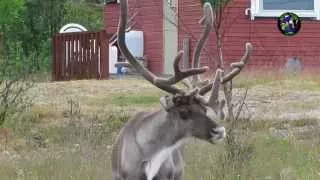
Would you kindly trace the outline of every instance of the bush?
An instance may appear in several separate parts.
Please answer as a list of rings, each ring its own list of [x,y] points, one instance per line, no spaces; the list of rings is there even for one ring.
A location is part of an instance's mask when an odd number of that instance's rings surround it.
[[[37,72],[47,72],[51,69],[52,45],[51,39],[53,35],[59,32],[59,30],[64,24],[72,22],[82,24],[89,30],[96,30],[102,28],[102,22],[103,8],[91,6],[86,3],[75,3],[69,0],[49,0],[45,1],[41,0],[14,0],[12,1],[6,0],[0,4],[0,56],[8,56],[8,52],[18,46],[21,46],[21,52],[32,61],[33,66]]]
[[[9,119],[18,113],[21,113],[26,107],[30,106],[31,102],[31,98],[26,95],[28,90],[33,86],[33,82],[30,80],[28,75],[32,70],[28,65],[28,60],[25,59],[21,52],[19,48],[12,52],[0,63],[0,127],[4,124],[7,119]]]

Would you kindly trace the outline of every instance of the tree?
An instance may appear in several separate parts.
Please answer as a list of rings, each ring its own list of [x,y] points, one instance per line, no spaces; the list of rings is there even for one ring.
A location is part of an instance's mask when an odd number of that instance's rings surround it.
[[[51,46],[51,39],[52,35],[58,32],[63,23],[65,11],[64,5],[67,0],[50,0],[46,1],[40,0],[14,0],[15,4],[14,8],[7,8],[12,6],[10,0],[4,0],[8,2],[1,4],[0,8],[7,9],[10,13],[1,14],[0,19],[2,27],[3,36],[2,41],[4,51],[3,55],[7,56],[10,49],[22,48],[21,50],[24,56],[33,58],[28,58],[29,64],[33,64],[33,68],[39,71],[41,69],[47,69],[44,67],[49,67]],[[5,20],[9,16],[11,20]]]
[[[216,39],[216,43],[217,59],[216,64],[217,68],[225,69],[225,66],[223,56],[223,50],[222,52],[223,46],[223,30],[222,25],[223,21],[224,11],[226,7],[231,1],[232,0],[201,0],[201,3],[210,2],[213,8],[213,13],[215,18],[213,26],[213,29],[215,33]],[[223,85],[223,91],[225,96],[227,108],[227,115],[226,119],[229,121],[233,121],[235,119],[233,110],[232,97],[232,81],[231,81],[224,84]]]
[[[232,0],[201,0],[202,5],[205,2],[210,2],[213,8],[214,18],[215,16],[214,24],[213,24],[216,37],[217,53],[218,54],[217,59],[218,59],[217,63],[217,67],[219,67],[223,69],[224,63],[222,53],[222,40],[223,34],[221,26],[223,21],[223,19],[224,11],[226,7],[230,2]]]
[[[28,90],[34,86],[33,82],[29,76],[29,70],[27,62],[21,51],[22,50],[18,48],[11,51],[9,53],[0,64],[0,127],[8,120],[12,118],[13,116],[18,114],[22,112],[31,105],[32,101],[32,97],[28,96]]]
[[[28,0],[25,4],[25,10],[22,15],[23,21],[23,31],[21,31],[19,38],[21,39],[24,52],[26,56],[34,55],[33,63],[35,68],[40,71],[42,65],[43,65],[46,56],[42,55],[42,53],[47,55],[50,53],[45,51],[51,51],[50,45],[47,50],[42,48],[51,44],[50,40],[53,35],[58,32],[60,27],[63,25],[64,15],[66,12],[64,5],[67,0],[50,0],[46,1],[40,0]]]
[[[64,22],[67,23],[71,22],[76,23],[78,23],[84,25],[87,29],[92,30],[100,30],[101,27],[103,27],[103,17],[102,19],[103,11],[103,6],[92,6],[92,4],[88,4],[88,2],[73,3],[69,1],[65,3],[66,14],[64,16]]]
[[[10,49],[21,48],[21,52],[29,60],[28,64],[32,64],[34,69],[38,71],[47,71],[50,67],[52,46],[51,39],[53,35],[59,32],[59,30],[64,24],[72,22],[82,24],[90,30],[99,30],[102,26],[103,5],[95,4],[99,1],[93,1],[87,2],[83,0],[79,0],[79,2],[73,2],[73,0],[1,0],[0,7],[0,59],[8,59],[3,56],[9,56]]]
[[[216,38],[216,50],[217,54],[216,59],[216,68],[219,68],[225,70],[225,66],[223,56],[223,38],[224,32],[222,26],[225,15],[224,11],[227,6],[232,0],[200,0],[201,5],[202,4],[203,6],[205,2],[209,2],[212,6],[214,19],[213,24],[213,30],[215,34]],[[226,121],[230,121],[234,120],[234,117],[232,101],[232,81],[228,81],[230,82],[225,83],[222,85],[225,96],[227,108],[227,112]],[[169,17],[165,19],[174,25],[178,26],[177,22],[172,21]],[[184,28],[182,30],[189,34],[194,40],[195,38],[190,32],[186,31],[187,27],[182,27]],[[207,52],[205,47],[203,47],[206,52],[210,55],[211,54]],[[182,26],[183,26],[183,22],[179,21]],[[179,19],[179,16],[177,12],[176,15]]]
[[[11,24],[18,16],[19,12],[23,7],[24,3],[24,0],[1,0],[0,7],[0,28],[4,27],[3,26]],[[0,30],[2,30],[1,28]]]
[[[222,170],[224,171],[222,179],[226,179],[225,174],[230,174],[238,175],[242,168],[247,164],[244,163],[248,162],[248,154],[251,154],[253,151],[253,146],[246,140],[242,140],[239,138],[239,134],[236,134],[235,131],[241,123],[242,127],[248,127],[248,122],[250,118],[245,119],[239,118],[241,112],[246,100],[248,89],[247,89],[237,110],[234,115],[234,111],[232,101],[232,75],[236,75],[240,73],[240,72],[246,64],[250,57],[252,51],[252,47],[251,43],[246,43],[245,47],[246,49],[245,53],[242,57],[239,62],[232,63],[229,71],[226,70],[223,55],[223,44],[224,30],[229,28],[223,23],[224,18],[226,17],[224,12],[226,7],[232,0],[201,0],[201,3],[210,2],[213,9],[214,22],[213,25],[213,31],[215,32],[216,40],[216,52],[217,50],[216,64],[217,68],[224,70],[224,74],[228,74],[225,79],[231,79],[228,81],[222,82],[222,86],[225,99],[227,107],[227,111],[225,119],[228,123],[228,127],[225,146],[225,154],[220,161],[222,166]],[[225,26],[222,28],[222,24]],[[232,169],[231,173],[230,173],[230,169]]]
[[[10,31],[10,26],[18,19],[19,13],[23,8],[24,2],[24,0],[1,0],[0,7],[0,57],[4,55],[5,39],[6,39],[5,34]]]

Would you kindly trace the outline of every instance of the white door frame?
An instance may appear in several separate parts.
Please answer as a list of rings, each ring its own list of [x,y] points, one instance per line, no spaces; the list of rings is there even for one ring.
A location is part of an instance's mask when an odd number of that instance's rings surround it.
[[[176,13],[178,13],[178,0],[163,0],[163,74],[173,74],[173,64],[174,58],[177,54],[178,50],[178,26],[177,28],[178,22],[178,17]],[[175,12],[171,9],[172,8],[174,8]],[[175,24],[174,26],[172,22],[176,23]],[[166,13],[169,11],[170,14]]]

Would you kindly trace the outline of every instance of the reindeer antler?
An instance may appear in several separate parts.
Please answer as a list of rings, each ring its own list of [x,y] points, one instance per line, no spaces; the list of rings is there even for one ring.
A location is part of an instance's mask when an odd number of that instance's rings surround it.
[[[221,83],[223,84],[233,79],[237,75],[238,75],[249,60],[253,48],[251,43],[246,43],[246,49],[245,53],[239,62],[233,63],[231,65],[232,70],[224,76],[223,69],[217,68],[215,77],[213,81],[209,83],[201,80],[199,75],[194,75],[192,81],[190,82],[186,80],[185,84],[190,88],[200,87],[198,93],[197,98],[203,103],[214,108],[216,112],[221,112],[220,117],[225,117],[222,110],[224,106],[225,102],[224,100],[218,101],[219,93],[219,88]],[[202,49],[213,27],[213,21],[214,19],[213,14],[213,10],[210,3],[205,3],[203,9],[204,7],[204,17],[200,20],[200,24],[205,24],[204,30],[200,40],[198,41],[193,57],[192,64],[192,68],[199,67],[200,63],[199,64],[200,54]],[[210,95],[208,100],[204,99],[204,95],[210,91],[211,89]]]
[[[246,65],[249,60],[250,56],[251,56],[252,50],[253,49],[252,44],[248,42],[245,46],[246,50],[244,55],[243,56],[240,60],[241,61],[233,63],[229,66],[231,66],[232,70],[222,78],[222,83],[226,83],[226,82],[231,80],[237,75],[241,72],[242,68]]]
[[[223,76],[223,70],[219,68],[216,72],[214,80],[211,82],[201,80],[199,74],[203,73],[209,68],[205,67],[199,68],[200,64],[199,61],[201,52],[212,30],[214,17],[213,16],[213,11],[210,3],[206,2],[203,7],[204,15],[200,22],[200,24],[204,25],[204,30],[201,37],[197,43],[193,56],[191,69],[181,70],[179,66],[183,52],[184,51],[179,52],[174,61],[174,75],[168,78],[162,78],[155,75],[139,63],[135,57],[130,53],[125,43],[125,33],[127,18],[127,0],[120,0],[120,19],[118,29],[118,42],[119,48],[124,57],[126,57],[133,67],[147,80],[159,88],[171,94],[176,95],[173,97],[163,97],[159,100],[167,110],[176,103],[172,101],[181,95],[191,97],[191,96],[201,103],[213,107],[216,112],[223,112],[216,110],[222,109],[225,103],[223,99],[220,103],[218,99],[219,95],[219,88],[221,83],[225,83],[233,79],[237,75],[238,75],[248,61],[252,51],[252,46],[250,43],[246,43],[246,51],[245,53],[239,62],[233,63],[231,65],[232,70],[227,74]],[[182,80],[185,80],[188,90],[182,90],[173,85]],[[203,96],[210,91],[211,91],[209,98],[208,100]],[[192,77],[192,81],[188,81],[188,77]],[[224,113],[219,115],[223,117]]]
[[[127,47],[125,43],[125,34],[127,18],[128,10],[128,5],[127,0],[121,0],[120,3],[120,18],[118,28],[118,42],[119,48],[124,57],[128,58],[127,59],[136,70],[147,80],[159,88],[167,92],[173,94],[184,93],[186,92],[172,85],[178,82],[187,77],[203,73],[208,69],[207,67],[199,68],[192,68],[184,71],[180,70],[178,65],[179,65],[180,60],[183,53],[184,52],[180,51],[175,59],[174,64],[174,69],[175,73],[174,76],[168,78],[164,78],[158,77],[151,72],[140,64],[137,60],[130,52]]]
[[[223,84],[231,80],[237,75],[239,74],[245,65],[246,65],[250,58],[253,48],[252,44],[248,42],[247,42],[245,46],[246,49],[244,54],[240,60],[241,61],[233,63],[230,65],[232,70],[221,78],[221,83]],[[212,88],[212,84],[213,84],[212,82],[208,84],[200,88],[202,89],[199,90],[199,94],[203,95],[210,91]]]
[[[212,7],[210,3],[206,2],[203,7],[203,12],[204,16],[200,19],[199,24],[204,25],[204,29],[200,39],[197,43],[196,47],[193,54],[192,65],[193,68],[198,68],[200,65],[200,61],[199,61],[201,53],[202,50],[212,30],[213,26],[213,12]],[[194,75],[190,84],[194,87],[201,84],[199,83],[202,82],[199,75]]]

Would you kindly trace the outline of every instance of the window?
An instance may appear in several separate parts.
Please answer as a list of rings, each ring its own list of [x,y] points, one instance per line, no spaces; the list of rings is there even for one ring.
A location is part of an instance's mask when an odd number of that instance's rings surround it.
[[[119,0],[104,0],[105,5],[106,4],[119,3]]]
[[[263,0],[263,9],[266,10],[314,10],[314,0]]]
[[[320,0],[251,0],[251,17],[252,21],[255,17],[279,17],[282,13],[287,12],[292,12],[296,14],[301,17],[304,17],[315,18],[320,21]]]

